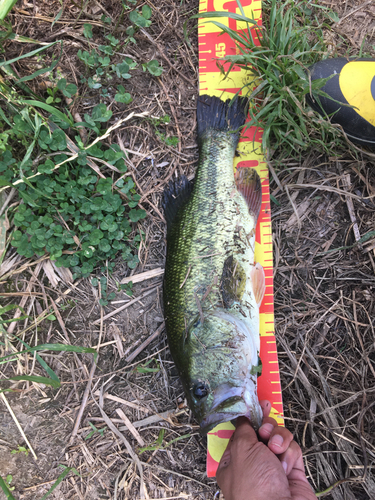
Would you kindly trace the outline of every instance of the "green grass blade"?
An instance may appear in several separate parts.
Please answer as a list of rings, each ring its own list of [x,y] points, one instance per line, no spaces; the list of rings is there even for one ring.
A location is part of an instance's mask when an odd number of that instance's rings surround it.
[[[38,40],[23,36],[15,33],[11,33],[8,37],[8,39],[18,41],[16,42],[25,43],[32,43],[42,45],[47,45],[47,43],[45,42],[38,41]]]
[[[61,385],[60,381],[53,380],[49,378],[41,376],[37,376],[31,375],[33,376],[25,375],[18,375],[20,376],[15,376],[11,377],[8,379],[0,379],[1,382],[14,380],[12,381],[29,381],[43,384],[52,386],[54,388],[59,388]]]
[[[7,324],[18,321],[21,321],[25,319],[29,318],[29,316],[25,315],[19,317],[6,320],[4,320],[0,319],[0,325],[5,324]]]
[[[225,17],[233,19],[242,22],[252,24],[256,26],[258,26],[257,22],[253,19],[251,19],[243,15],[238,14],[225,11],[217,11],[213,12],[203,12],[190,17],[193,18],[200,18],[198,19],[205,18],[221,18]]]
[[[43,344],[41,345],[35,346],[16,353],[19,355],[30,352],[41,351],[48,350],[58,352],[67,352],[86,353],[90,353],[94,354],[94,360],[97,356],[97,352],[95,349],[78,346],[69,345],[61,344]],[[2,357],[0,357],[0,361],[4,360],[10,357],[16,355],[13,353]]]
[[[229,28],[223,24],[219,22],[215,21],[208,21],[211,23],[220,28],[224,32],[230,35],[233,40],[237,41],[241,45],[246,42],[242,36],[236,32]]]
[[[11,311],[9,310],[20,309],[23,313],[24,311],[24,309],[20,306],[16,304],[9,304],[9,305],[2,307],[0,307],[0,316],[5,313]]]
[[[71,471],[78,476],[80,476],[79,475],[78,471],[74,468],[70,467],[67,467],[57,479],[56,481],[43,497],[39,500],[45,500],[54,490],[63,480]]]
[[[49,67],[40,69],[34,72],[33,74],[23,77],[15,82],[16,84],[31,80],[40,75],[44,74],[53,70],[59,62],[60,61],[60,57],[52,63]]]
[[[60,18],[64,10],[64,6],[62,6],[52,23],[51,27],[51,31],[53,27],[56,22],[59,21]]]
[[[15,499],[9,490],[6,483],[5,482],[0,475],[0,487],[5,495],[7,500],[15,500]]]
[[[22,104],[38,107],[43,109],[56,117],[72,126],[73,124],[70,119],[66,115],[55,108],[45,103],[39,101],[31,100],[20,101],[21,105]]]
[[[49,366],[41,356],[37,353],[35,353],[36,359],[39,363],[44,369],[52,380],[53,380],[60,383],[60,381],[57,375],[56,374]],[[27,343],[20,338],[14,335],[15,338],[19,341],[27,348],[31,348]]]
[[[1,71],[14,80],[18,80],[18,77],[9,64],[5,64],[0,67]],[[38,97],[28,86],[21,82],[15,82],[25,93],[30,95],[36,98]],[[11,92],[9,88],[9,92],[4,92],[9,96]]]
[[[0,20],[3,21],[13,7],[17,1],[18,0],[0,0]]]
[[[17,57],[7,61],[0,62],[0,67],[4,66],[5,65],[9,65],[22,59],[27,57],[31,57],[51,47],[60,42],[61,41],[55,41],[41,47],[30,52]]]

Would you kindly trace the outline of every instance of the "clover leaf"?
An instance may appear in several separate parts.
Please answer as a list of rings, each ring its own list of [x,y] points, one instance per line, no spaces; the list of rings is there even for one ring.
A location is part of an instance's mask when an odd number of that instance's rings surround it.
[[[118,91],[119,92],[115,94],[115,101],[118,102],[126,104],[129,104],[131,101],[132,103],[132,98],[130,94],[126,92],[124,87],[121,85],[119,85],[117,89]]]

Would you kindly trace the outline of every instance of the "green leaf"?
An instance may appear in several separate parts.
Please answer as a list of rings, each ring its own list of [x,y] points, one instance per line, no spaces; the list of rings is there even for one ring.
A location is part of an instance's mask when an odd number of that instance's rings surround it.
[[[102,252],[107,253],[111,250],[111,246],[109,245],[108,240],[104,239],[102,239],[99,244],[99,248]]]
[[[130,67],[127,63],[123,61],[124,62],[112,66],[115,70],[118,77],[120,78],[127,79],[131,78],[131,76],[129,73]]]
[[[110,42],[113,47],[115,47],[119,44],[120,40],[115,38],[113,35],[110,34],[105,37],[110,41]]]
[[[99,45],[98,48],[101,51],[109,55],[113,55],[113,48],[111,46],[105,45]]]
[[[88,23],[84,23],[83,28],[84,26],[84,30],[83,33],[85,37],[89,39],[93,38],[92,25]]]
[[[118,102],[126,104],[130,104],[128,103],[132,102],[132,98],[130,94],[126,92],[124,87],[121,85],[117,88],[118,92],[115,96],[115,101]]]
[[[38,172],[48,174],[52,173],[54,169],[55,165],[50,159],[47,159],[45,163],[38,166]]]
[[[104,234],[100,229],[95,229],[95,230],[91,232],[89,236],[89,240],[90,244],[95,246],[99,244],[100,240],[103,238]]]
[[[131,22],[137,26],[142,28],[146,28],[150,26],[151,25],[151,21],[150,21],[141,15],[139,13],[136,9],[129,14],[129,18]]]
[[[141,209],[131,209],[129,213],[129,219],[133,222],[137,222],[141,219],[146,217],[147,214],[145,210]]]
[[[100,103],[93,108],[92,115],[92,119],[95,121],[103,122],[107,122],[111,117],[112,115],[112,111],[107,109],[106,105],[104,103]]]
[[[151,19],[152,12],[151,8],[147,5],[144,5],[142,8],[142,16],[147,20]]]
[[[146,64],[147,69],[151,74],[155,76],[159,76],[161,75],[163,71],[162,67],[159,66],[159,62],[156,60],[152,60]]]
[[[336,12],[335,12],[331,10],[327,12],[328,16],[334,23],[338,23],[340,20],[340,19]]]
[[[67,82],[65,78],[63,78],[58,81],[57,86],[62,93],[67,97],[70,98],[77,92],[77,86],[73,84],[67,84]]]

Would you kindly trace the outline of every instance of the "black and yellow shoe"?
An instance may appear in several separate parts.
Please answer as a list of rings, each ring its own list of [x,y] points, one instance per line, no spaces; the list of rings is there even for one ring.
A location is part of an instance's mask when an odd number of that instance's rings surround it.
[[[308,95],[308,103],[315,110],[324,115],[330,116],[332,122],[340,124],[351,141],[374,148],[375,144],[375,59],[358,59],[349,61],[345,58],[323,60],[310,67],[312,80],[327,78],[334,74],[320,90],[331,96],[312,99]],[[350,106],[344,106],[340,103],[348,104]]]

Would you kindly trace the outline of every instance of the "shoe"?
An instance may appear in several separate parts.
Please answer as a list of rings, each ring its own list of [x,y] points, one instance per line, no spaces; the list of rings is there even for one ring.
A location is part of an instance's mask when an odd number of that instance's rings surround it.
[[[308,104],[316,111],[325,116],[329,116],[331,121],[342,126],[349,139],[356,143],[375,148],[375,59],[358,59],[349,61],[345,58],[322,60],[309,68],[312,80],[327,78],[333,75],[320,90],[328,94],[331,98],[307,95]]]

